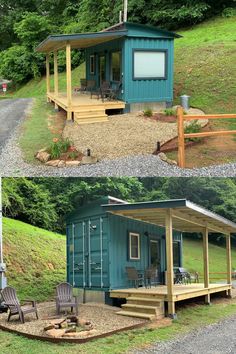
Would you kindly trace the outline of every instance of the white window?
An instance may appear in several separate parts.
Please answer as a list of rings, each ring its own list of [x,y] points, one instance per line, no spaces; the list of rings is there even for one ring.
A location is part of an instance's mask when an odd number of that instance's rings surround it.
[[[134,50],[134,55],[133,59],[134,61],[133,76],[134,80],[142,80],[163,79],[167,79],[167,50],[159,51],[148,51]]]
[[[140,258],[140,235],[136,233],[129,233],[129,255],[131,260],[139,260]]]
[[[95,74],[95,55],[91,55],[90,58],[90,74],[93,75]]]

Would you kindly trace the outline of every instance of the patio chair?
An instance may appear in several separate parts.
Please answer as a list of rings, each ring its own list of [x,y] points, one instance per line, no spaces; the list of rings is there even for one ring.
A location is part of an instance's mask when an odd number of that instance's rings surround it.
[[[73,290],[72,286],[68,283],[65,282],[60,284],[56,287],[56,309],[57,315],[59,315],[62,308],[70,308],[71,310],[72,313],[74,308],[75,308],[76,315],[78,315],[78,298],[77,296],[73,296]]]
[[[110,83],[109,81],[103,81],[100,87],[96,90],[92,90],[91,93],[91,100],[95,94],[96,97],[97,95],[97,99],[99,99],[101,95],[102,102],[103,101],[104,103],[104,98],[106,98],[110,93],[111,88]]]
[[[1,294],[5,305],[9,308],[8,322],[12,316],[19,315],[19,318],[22,323],[26,322],[25,321],[25,316],[26,314],[35,313],[37,319],[38,319],[38,315],[36,302],[31,300],[22,300],[26,303],[32,304],[28,306],[25,305],[21,306],[19,301],[17,297],[15,289],[11,287],[7,287],[2,290]]]
[[[144,278],[142,274],[138,272],[136,268],[134,267],[126,267],[126,272],[128,279],[128,281],[132,283],[135,287],[136,288],[140,287],[138,286],[143,286],[144,280]]]
[[[150,267],[146,269],[145,272],[144,279],[145,277],[145,285],[146,289],[148,287],[152,288],[150,287],[153,285],[157,286],[158,282],[158,276],[157,269],[154,267]]]
[[[118,100],[121,93],[122,87],[122,82],[117,82],[114,88],[111,88],[109,92],[108,91],[107,96],[108,100],[112,101],[113,100]]]
[[[175,278],[174,280],[175,284],[185,284],[185,285],[190,283],[191,284],[193,280],[196,283],[200,282],[199,281],[199,274],[198,272],[190,273],[187,269],[180,267],[175,270]]]
[[[96,81],[94,80],[87,80],[86,93],[90,93],[94,91],[96,87]]]
[[[74,92],[76,93],[80,92],[82,93],[86,93],[87,89],[87,80],[85,79],[81,79],[80,82],[80,87],[74,87]]]

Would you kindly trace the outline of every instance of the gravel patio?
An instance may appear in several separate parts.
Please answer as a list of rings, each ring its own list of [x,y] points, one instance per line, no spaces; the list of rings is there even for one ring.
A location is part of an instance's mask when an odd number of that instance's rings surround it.
[[[147,321],[140,319],[120,316],[115,313],[120,309],[118,308],[96,303],[91,303],[87,304],[79,304],[79,318],[86,321],[90,321],[93,326],[93,330],[88,337],[92,337],[102,335],[110,332],[137,325],[146,323]],[[50,324],[50,319],[56,316],[55,307],[55,302],[50,302],[46,303],[42,303],[38,304],[39,320],[36,320],[34,313],[26,316],[24,325],[19,321],[18,316],[15,316],[7,323],[7,314],[0,314],[0,325],[8,328],[11,330],[15,330],[27,334],[46,337],[44,327]],[[83,335],[80,337],[84,339]],[[64,315],[63,312],[61,318]]]

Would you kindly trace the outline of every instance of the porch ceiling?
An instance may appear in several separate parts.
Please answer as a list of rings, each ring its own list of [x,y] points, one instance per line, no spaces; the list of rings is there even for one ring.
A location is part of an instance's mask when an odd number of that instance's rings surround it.
[[[82,49],[97,45],[106,42],[126,36],[128,32],[125,30],[120,31],[106,32],[88,33],[80,34],[58,35],[52,35],[50,36],[37,46],[35,50],[38,52],[49,53],[61,49],[65,48],[66,44],[70,44],[72,49]]]
[[[207,227],[210,232],[226,234],[235,233],[236,231],[236,224],[220,216],[185,199],[175,200],[159,201],[128,204],[122,205],[118,204],[114,205],[103,205],[106,211],[113,214],[158,225],[159,226],[165,227],[165,223],[167,211],[171,210],[173,226],[173,229],[183,232],[202,232]]]

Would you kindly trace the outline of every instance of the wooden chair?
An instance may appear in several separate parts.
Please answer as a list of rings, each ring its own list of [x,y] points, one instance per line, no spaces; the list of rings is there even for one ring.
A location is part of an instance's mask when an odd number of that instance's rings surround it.
[[[73,312],[73,308],[75,308],[76,315],[78,315],[78,297],[73,296],[73,290],[72,286],[68,283],[65,283],[67,282],[59,284],[56,288],[56,311],[58,315],[59,315],[62,308],[71,308],[71,312]]]
[[[12,316],[19,315],[19,318],[22,323],[26,322],[25,321],[25,316],[26,314],[35,313],[37,319],[38,319],[38,315],[36,302],[31,300],[23,300],[24,302],[29,303],[32,305],[30,306],[24,306],[26,305],[21,306],[19,301],[17,297],[15,289],[11,287],[7,287],[2,290],[1,294],[4,302],[7,307],[9,308],[8,322]]]
[[[137,269],[134,267],[126,267],[126,272],[128,279],[132,284],[133,285],[137,288],[141,285],[142,287],[143,285],[144,279],[143,275],[138,273]]]
[[[154,267],[150,267],[146,269],[145,272],[144,279],[145,277],[145,287],[150,287],[153,285],[157,286],[158,282],[158,273],[156,268]]]

